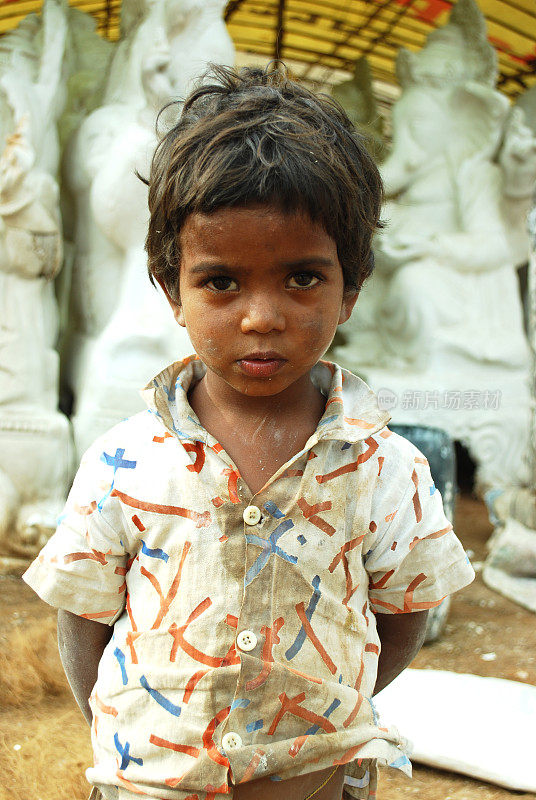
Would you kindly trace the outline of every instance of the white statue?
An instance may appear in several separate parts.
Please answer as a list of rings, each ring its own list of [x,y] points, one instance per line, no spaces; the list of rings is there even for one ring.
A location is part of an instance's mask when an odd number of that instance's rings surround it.
[[[524,220],[516,190],[527,203],[526,187],[536,178],[536,142],[517,114],[510,115],[508,100],[493,88],[496,76],[494,53],[486,38],[484,19],[473,0],[458,0],[448,25],[430,35],[425,49],[417,55],[401,50],[396,66],[403,92],[393,109],[393,149],[381,168],[388,199],[383,215],[388,225],[375,242],[376,273],[364,288],[344,346],[335,351],[336,358],[368,379],[375,389],[387,388],[394,421],[436,425],[467,445],[477,463],[477,482],[482,489],[501,482],[522,483],[527,475],[526,448],[529,413],[528,376],[529,352],[525,334],[516,272],[526,235],[523,231]],[[522,161],[522,176],[515,168],[519,156]]]
[[[529,244],[527,226],[527,216],[532,204],[536,177],[536,86],[519,97],[509,116],[497,160],[502,170],[503,182],[503,212],[511,250],[516,266],[528,262]]]
[[[77,201],[71,318],[75,321],[66,346],[67,378],[75,397],[74,434],[79,455],[100,432],[141,408],[138,391],[161,367],[192,350],[187,336],[174,322],[161,295],[149,284],[144,247],[148,218],[147,189],[134,172],[148,176],[151,155],[156,145],[155,123],[158,110],[171,99],[182,99],[208,62],[233,63],[233,47],[222,18],[225,0],[161,0],[145,3],[123,2],[123,37],[114,54],[102,107],[93,112],[82,124],[67,151],[63,172]]]
[[[336,101],[340,103],[358,132],[365,137],[365,144],[376,161],[382,161],[385,157],[387,150],[384,135],[384,126],[383,119],[379,112],[372,81],[372,75],[367,57],[363,55],[355,64],[353,77],[332,87],[331,94]]]
[[[41,21],[36,16],[27,17],[14,33],[5,37],[0,46],[0,117],[2,129],[0,150],[0,428],[0,567],[9,566],[10,558],[34,556],[55,526],[56,517],[63,504],[72,466],[72,451],[68,421],[58,410],[58,356],[55,350],[57,330],[57,311],[52,281],[62,264],[62,244],[56,176],[58,164],[58,142],[56,123],[63,104],[63,57],[66,34],[65,5],[54,0],[46,0]]]
[[[521,94],[516,99],[515,106],[523,111],[525,122],[530,129],[536,134],[536,86],[533,86]]]
[[[532,353],[531,385],[532,393],[532,416],[529,451],[530,474],[528,484],[523,487],[494,488],[488,491],[485,498],[490,510],[490,517],[496,528],[488,545],[489,553],[483,571],[483,578],[487,585],[525,607],[536,612],[536,192],[532,209],[528,216],[528,225],[530,252],[528,283],[529,311],[529,331]]]

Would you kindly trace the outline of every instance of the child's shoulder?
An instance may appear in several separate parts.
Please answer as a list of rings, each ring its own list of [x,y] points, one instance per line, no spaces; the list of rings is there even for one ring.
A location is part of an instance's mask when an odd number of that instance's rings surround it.
[[[378,446],[376,455],[381,464],[381,475],[383,479],[379,482],[384,485],[386,481],[396,479],[402,481],[409,481],[415,469],[418,473],[429,470],[428,461],[422,452],[409,440],[386,427],[371,436]]]
[[[96,460],[104,461],[108,455],[112,458],[128,459],[129,453],[138,452],[143,448],[149,451],[152,444],[164,442],[169,438],[175,438],[166,429],[155,413],[148,410],[144,410],[124,419],[97,437],[82,456],[81,464]]]
[[[386,426],[379,431],[373,434],[372,438],[374,438],[385,457],[397,459],[401,462],[406,463],[410,463],[417,457],[424,458],[422,453],[410,440],[399,434],[393,431],[387,426]]]

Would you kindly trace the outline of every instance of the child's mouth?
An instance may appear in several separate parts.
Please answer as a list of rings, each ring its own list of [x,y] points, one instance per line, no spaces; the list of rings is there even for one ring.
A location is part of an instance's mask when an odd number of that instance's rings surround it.
[[[255,377],[268,377],[276,373],[287,361],[277,353],[269,352],[267,353],[252,353],[239,360],[238,363],[242,371],[246,374]]]

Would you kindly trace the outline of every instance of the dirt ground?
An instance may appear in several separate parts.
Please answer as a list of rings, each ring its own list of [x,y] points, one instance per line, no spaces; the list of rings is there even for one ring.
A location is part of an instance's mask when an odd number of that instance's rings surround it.
[[[88,728],[69,693],[55,649],[55,612],[39,600],[23,582],[16,578],[0,578],[0,800],[85,800],[89,792],[83,773],[91,758]],[[441,641],[424,647],[412,666],[419,668],[435,668],[510,679],[536,685],[536,621],[534,615],[488,589],[477,572],[476,582],[454,596],[447,629]],[[391,770],[382,771],[379,800],[399,800],[411,797],[420,800],[511,800],[516,797],[536,800],[536,795],[513,792],[448,772],[415,765],[413,782]],[[460,495],[456,510],[456,529],[477,571],[486,554],[485,544],[491,532],[484,504],[470,495]]]

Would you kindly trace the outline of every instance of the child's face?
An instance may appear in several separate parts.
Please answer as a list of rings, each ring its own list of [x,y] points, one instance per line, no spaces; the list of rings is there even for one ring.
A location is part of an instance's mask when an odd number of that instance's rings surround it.
[[[166,293],[178,323],[186,327],[196,352],[208,368],[207,376],[216,387],[221,380],[243,395],[259,397],[279,394],[308,375],[309,371],[328,348],[338,325],[348,319],[357,298],[357,292],[345,292],[342,272],[335,241],[305,213],[286,214],[274,207],[254,205],[243,208],[224,208],[210,214],[193,213],[187,220],[181,231],[180,301],[175,301]]]

